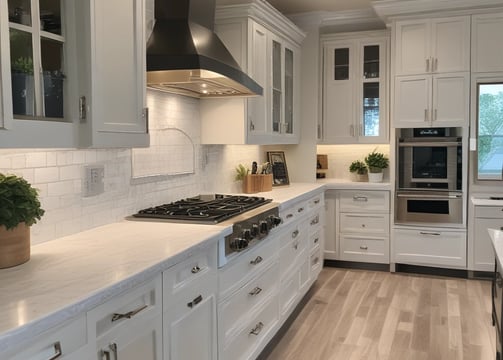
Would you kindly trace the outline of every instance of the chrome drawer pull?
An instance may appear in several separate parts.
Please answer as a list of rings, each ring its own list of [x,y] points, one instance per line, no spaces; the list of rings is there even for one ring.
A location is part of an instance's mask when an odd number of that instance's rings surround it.
[[[319,238],[315,238],[314,240],[314,244],[317,244],[319,242]]]
[[[120,360],[118,359],[117,344],[115,343],[111,343],[109,346],[112,351],[112,352],[114,355],[114,360]]]
[[[261,256],[257,256],[255,259],[250,261],[251,266],[252,265],[256,265],[260,263],[261,261],[262,263],[263,258]]]
[[[287,214],[286,217],[288,219],[293,217],[293,214],[289,213],[291,214]]]
[[[368,198],[364,196],[360,196],[357,195],[353,196],[353,200],[356,201],[360,201],[367,202],[368,200]]]
[[[420,231],[422,232],[418,232],[422,235],[440,236],[441,234],[437,232],[426,232]]]
[[[186,304],[190,308],[192,308],[201,302],[203,299],[202,295],[197,296],[193,301],[192,301]]]
[[[262,290],[260,287],[256,287],[251,291],[250,290],[249,295],[254,296],[258,295]]]
[[[252,335],[259,335],[259,334],[261,331],[264,325],[262,322],[259,322],[255,327],[255,328],[251,330],[249,334]]]
[[[313,263],[313,265],[315,265],[319,263],[319,257],[315,257],[317,258],[314,258]]]
[[[319,204],[320,203],[320,199],[316,199],[315,201],[314,199],[314,204]]]
[[[317,216],[311,221],[310,225],[314,225],[319,223],[319,216]]]
[[[195,274],[201,271],[201,268],[197,265],[195,266],[191,269],[191,273]]]
[[[114,322],[121,319],[125,318],[129,319],[148,307],[148,305],[145,305],[135,310],[133,310],[123,314],[118,313],[114,313],[112,317],[111,321]]]
[[[368,246],[360,246],[360,249],[363,250],[368,250]]]
[[[110,353],[113,352],[114,356],[114,360],[118,360],[117,345],[116,343],[111,343],[109,346],[109,350],[110,348],[111,352],[107,350],[101,350],[101,356],[102,360],[104,356],[105,360],[111,360],[111,358]],[[50,360],[52,360],[51,358]]]
[[[105,350],[101,350],[101,359],[103,360],[104,357],[104,360],[109,360],[111,359],[110,355],[110,351]]]
[[[295,243],[293,246],[294,249],[297,250],[299,245],[298,241],[296,242]]]
[[[54,356],[51,357],[47,360],[54,360],[62,356],[62,351],[61,344],[58,340],[54,345],[53,344],[55,352]]]
[[[299,230],[296,230],[292,232],[292,238],[296,238],[298,236],[299,232]]]
[[[299,213],[304,211],[304,208],[302,207],[297,210],[298,212]]]

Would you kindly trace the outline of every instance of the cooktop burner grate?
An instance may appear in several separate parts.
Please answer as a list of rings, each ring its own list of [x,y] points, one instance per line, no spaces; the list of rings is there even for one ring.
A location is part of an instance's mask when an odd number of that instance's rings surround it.
[[[261,197],[253,196],[230,195],[214,194],[212,195],[201,195],[141,210],[132,216],[137,217],[167,219],[175,221],[207,223],[217,223],[270,202],[272,200]]]

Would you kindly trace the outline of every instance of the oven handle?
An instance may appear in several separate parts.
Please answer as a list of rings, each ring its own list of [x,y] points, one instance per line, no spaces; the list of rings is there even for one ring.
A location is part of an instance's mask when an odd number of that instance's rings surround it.
[[[448,141],[444,142],[403,142],[399,143],[399,147],[452,147],[461,146],[463,142],[451,141]]]
[[[440,200],[451,199],[461,199],[462,195],[458,194],[450,195],[444,195],[424,194],[403,194],[397,193],[396,196],[399,197],[404,198],[421,199],[425,199],[423,198],[430,199],[436,199]]]

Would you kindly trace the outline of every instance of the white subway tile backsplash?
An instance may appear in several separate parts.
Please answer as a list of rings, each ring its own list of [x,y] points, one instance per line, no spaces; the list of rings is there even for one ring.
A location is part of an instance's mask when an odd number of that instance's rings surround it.
[[[26,167],[31,168],[39,167],[43,167],[47,166],[47,154],[44,152],[38,152],[34,153],[30,153],[26,154]]]
[[[72,180],[69,180],[65,181],[61,181],[50,183],[48,184],[48,188],[47,195],[50,196],[58,196],[71,194],[75,193],[74,181]]]
[[[70,165],[68,166],[61,166],[59,169],[59,179],[64,181],[65,180],[73,180],[80,179],[82,176],[82,167],[77,165]]]
[[[11,161],[12,169],[21,169],[26,168],[26,156],[23,154],[19,155],[16,155],[12,156]]]
[[[37,183],[46,183],[55,182],[59,181],[59,168],[57,167],[43,167],[39,168],[34,169],[34,182]]]

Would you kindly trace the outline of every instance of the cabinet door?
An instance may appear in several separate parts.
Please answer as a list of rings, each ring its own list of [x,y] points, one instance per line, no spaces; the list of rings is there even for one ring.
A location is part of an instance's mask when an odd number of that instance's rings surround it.
[[[109,0],[105,1],[89,0],[90,4],[88,11],[90,25],[88,42],[90,47],[82,46],[83,53],[78,57],[84,62],[90,62],[89,72],[91,77],[86,84],[86,89],[80,94],[85,96],[90,112],[81,127],[81,142],[82,146],[106,147],[129,146],[148,146],[147,120],[143,113],[145,98],[145,66],[144,15],[144,0]],[[112,15],[115,21],[109,20]]]
[[[393,126],[397,128],[418,127],[422,127],[429,126],[431,114],[431,100],[432,80],[431,76],[409,76],[405,77],[395,77],[395,96],[393,122]]]
[[[347,43],[339,43],[335,46],[327,46],[324,50],[324,82],[323,105],[323,143],[354,143],[356,138],[357,129],[355,127],[355,105],[354,100],[355,88],[354,90],[355,83],[354,78],[356,74],[354,67],[355,46],[353,42]]]
[[[503,219],[477,218],[475,220],[474,228],[473,263],[475,270],[484,271],[492,271],[494,268],[494,262],[495,256],[490,237],[487,230],[488,228],[497,229],[501,229],[503,226]]]
[[[472,57],[471,72],[494,72],[503,71],[503,43],[501,40],[501,34],[503,34],[503,13],[498,13],[494,14],[472,15],[472,34],[471,51]]]
[[[463,17],[455,17],[436,19],[432,19],[432,50],[431,71],[438,73],[465,71],[469,71],[470,57],[470,19],[468,15]]]
[[[469,122],[469,73],[459,73],[453,74],[437,75],[433,77],[433,87],[432,114],[431,116],[432,126],[467,126]]]
[[[431,28],[428,20],[413,20],[409,21],[401,21],[397,22],[394,28],[395,32],[396,59],[395,68],[396,75],[404,75],[423,74],[430,71],[430,38]]]
[[[333,260],[338,259],[338,240],[337,242],[338,233],[336,223],[336,192],[327,192],[325,200],[325,228],[324,232],[325,236],[324,247],[324,258]]]

